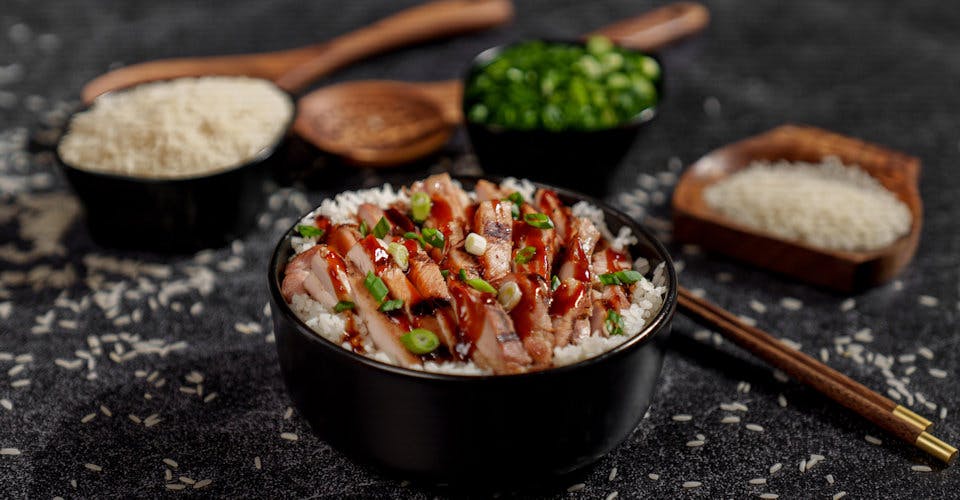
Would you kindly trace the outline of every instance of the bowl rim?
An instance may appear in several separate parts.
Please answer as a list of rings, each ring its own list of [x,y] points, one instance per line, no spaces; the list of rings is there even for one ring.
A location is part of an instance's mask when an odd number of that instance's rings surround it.
[[[595,198],[570,190],[530,180],[535,187],[554,190],[560,195],[587,202],[603,210],[606,219],[611,216],[639,236],[645,238],[662,260],[667,273],[668,289],[662,306],[655,316],[637,333],[622,343],[595,356],[567,365],[531,372],[499,375],[495,374],[475,375],[439,373],[413,369],[382,362],[365,355],[356,353],[319,335],[294,313],[280,293],[281,256],[290,245],[291,237],[305,214],[298,218],[294,223],[281,237],[273,252],[268,265],[268,285],[273,303],[279,306],[280,311],[274,311],[274,321],[278,320],[278,314],[295,327],[296,332],[327,349],[331,349],[347,361],[392,374],[426,380],[480,383],[499,380],[527,380],[573,372],[587,368],[640,347],[668,327],[675,313],[677,303],[678,281],[676,271],[671,257],[664,246],[651,232],[622,212]],[[487,175],[458,175],[453,177],[459,181],[475,182],[482,179],[499,183],[507,177]]]
[[[297,101],[294,95],[269,79],[242,75],[191,75],[146,81],[100,94],[92,103],[83,106],[72,112],[65,122],[63,131],[53,148],[53,154],[58,164],[65,170],[73,171],[106,180],[134,182],[149,184],[168,184],[212,178],[262,164],[277,152],[290,133],[298,112]],[[92,170],[76,166],[65,160],[60,153],[60,146],[69,132],[74,119],[78,114],[88,111],[103,97],[125,92],[150,84],[186,79],[206,78],[207,77],[219,77],[242,78],[266,82],[283,95],[290,105],[291,112],[284,125],[270,143],[262,148],[254,155],[241,163],[220,168],[211,172],[179,177],[147,177]]]
[[[461,105],[464,124],[469,127],[479,127],[494,133],[524,133],[573,134],[588,135],[602,133],[617,130],[633,129],[652,121],[658,116],[663,99],[664,79],[663,62],[655,52],[642,51],[621,47],[621,49],[642,54],[654,59],[661,69],[661,75],[656,81],[652,82],[657,92],[657,98],[654,105],[641,110],[628,120],[620,122],[613,127],[590,130],[568,129],[553,131],[541,128],[527,129],[513,129],[494,124],[478,123],[470,120],[467,106],[468,100],[466,91],[471,80],[481,67],[489,63],[505,50],[509,48],[520,44],[538,41],[553,44],[575,45],[586,46],[587,41],[574,39],[552,38],[529,38],[510,42],[487,48],[472,58],[463,73],[462,80],[464,90]]]

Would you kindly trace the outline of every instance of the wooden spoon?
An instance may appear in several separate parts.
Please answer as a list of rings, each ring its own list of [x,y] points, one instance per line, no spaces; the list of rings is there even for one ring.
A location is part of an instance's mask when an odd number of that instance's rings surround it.
[[[298,104],[298,115],[293,128],[298,134],[324,151],[335,154],[354,164],[376,167],[395,166],[413,161],[436,151],[448,141],[456,126],[463,121],[461,103],[463,84],[458,80],[429,83],[421,83],[376,80],[350,82],[324,87],[302,97]],[[701,4],[682,2],[659,8],[637,17],[622,21],[586,35],[604,35],[625,48],[642,51],[652,51],[701,31],[709,23],[709,12]]]
[[[922,221],[922,205],[917,185],[921,162],[916,158],[856,139],[808,126],[784,125],[763,134],[734,143],[709,153],[687,169],[676,186],[673,197],[674,239],[679,242],[695,243],[705,248],[812,284],[846,292],[857,291],[886,282],[898,274],[912,259],[918,244]],[[885,248],[869,251],[833,251],[810,246],[800,242],[783,240],[736,223],[712,210],[704,200],[703,191],[709,186],[743,168],[755,160],[779,160],[817,162],[830,155],[838,157],[844,164],[858,165],[904,202],[911,211],[912,220],[910,232]]]
[[[83,103],[89,104],[98,96],[106,92],[145,82],[189,76],[218,75],[239,75],[269,79],[288,92],[296,93],[312,81],[334,70],[372,55],[404,46],[429,40],[488,28],[502,24],[512,18],[513,8],[511,0],[439,0],[402,11],[368,26],[319,44],[287,50],[255,54],[167,59],[135,64],[106,73],[89,82],[82,90]]]

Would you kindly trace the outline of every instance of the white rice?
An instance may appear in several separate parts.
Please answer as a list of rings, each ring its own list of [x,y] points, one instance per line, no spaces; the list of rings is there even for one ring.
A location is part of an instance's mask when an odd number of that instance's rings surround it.
[[[240,165],[255,157],[275,142],[283,134],[294,109],[288,97],[268,81],[251,78],[218,76],[214,77],[186,78],[149,83],[98,98],[90,109],[75,115],[59,147],[59,152],[66,162],[76,167],[100,172],[154,178],[180,178],[209,173]]]
[[[787,240],[800,241],[819,248],[850,251],[870,250],[885,247],[909,232],[911,225],[911,213],[908,207],[878,181],[857,166],[844,166],[837,157],[826,157],[819,163],[778,161],[774,163],[754,162],[742,170],[708,187],[704,192],[704,198],[712,209],[738,223]]]
[[[661,309],[668,288],[665,263],[660,263],[654,271],[651,279],[643,279],[633,284],[630,307],[619,311],[623,319],[623,334],[605,337],[596,332],[578,344],[555,348],[553,363],[557,367],[572,364],[601,354],[622,344],[640,332]],[[380,187],[344,192],[331,199],[325,199],[319,207],[302,218],[300,223],[313,225],[316,216],[325,216],[335,225],[354,221],[359,205],[368,202],[384,209],[397,202],[409,203],[409,196],[402,190],[394,190],[390,184]],[[294,313],[309,327],[322,337],[347,349],[353,349],[349,344],[342,342],[346,321],[344,316],[327,310],[323,305],[304,294],[295,294],[289,304]],[[638,241],[628,227],[622,227],[615,238],[606,226],[604,211],[582,200],[572,207],[573,215],[590,219],[615,250],[622,251]],[[428,362],[412,368],[428,372],[456,375],[486,375],[492,373],[469,362]],[[520,192],[527,200],[532,200],[536,189],[528,180],[508,178],[501,185],[506,189]],[[387,364],[395,364],[391,358],[366,339],[363,348],[368,357]],[[296,254],[301,253],[316,245],[316,238],[304,238],[295,235],[291,240]],[[641,257],[634,262],[634,269],[643,274],[649,273],[649,262]]]

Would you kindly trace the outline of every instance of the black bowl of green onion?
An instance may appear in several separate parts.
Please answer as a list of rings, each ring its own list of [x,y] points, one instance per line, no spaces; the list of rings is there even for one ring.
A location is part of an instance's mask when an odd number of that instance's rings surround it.
[[[658,59],[652,55],[619,47],[603,37],[594,37],[586,41],[526,41],[490,48],[473,59],[465,79],[463,110],[473,149],[486,172],[541,180],[595,194],[605,193],[608,176],[604,174],[619,163],[635,141],[641,128],[655,118],[662,91],[662,71]]]

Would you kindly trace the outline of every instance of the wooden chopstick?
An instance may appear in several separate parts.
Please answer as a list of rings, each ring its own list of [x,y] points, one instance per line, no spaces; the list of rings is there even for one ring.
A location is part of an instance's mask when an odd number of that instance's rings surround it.
[[[683,287],[678,288],[678,305],[680,310],[693,319],[716,330],[734,343],[840,404],[852,410],[905,442],[912,444],[948,464],[956,458],[958,450],[925,431],[930,422],[925,419],[918,420],[897,409],[899,405],[805,354],[789,347],[769,334],[759,329],[745,324],[734,315],[702,298],[697,297]]]

